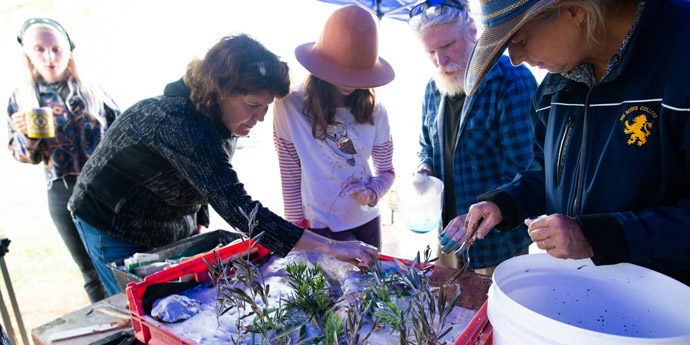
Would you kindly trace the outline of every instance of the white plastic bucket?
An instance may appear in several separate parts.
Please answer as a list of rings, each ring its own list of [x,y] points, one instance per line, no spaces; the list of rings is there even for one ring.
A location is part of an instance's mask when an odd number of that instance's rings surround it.
[[[441,221],[441,217],[443,197],[443,182],[439,179],[435,177],[422,175],[414,175],[409,177],[404,177],[399,180],[396,185],[396,194],[400,213],[407,227],[414,232],[424,233],[438,229]]]
[[[518,344],[690,344],[690,287],[657,272],[631,264],[596,266],[589,260],[569,260],[557,259],[545,253],[518,256],[501,263],[494,272],[492,285],[489,290],[487,314],[493,327],[493,345]]]

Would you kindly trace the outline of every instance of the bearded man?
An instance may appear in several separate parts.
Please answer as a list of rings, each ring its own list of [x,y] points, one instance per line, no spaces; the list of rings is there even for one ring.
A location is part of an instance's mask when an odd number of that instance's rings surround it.
[[[421,150],[418,154],[420,161],[418,173],[439,177],[444,183],[443,227],[459,215],[467,214],[469,206],[477,202],[477,196],[511,181],[517,173],[527,167],[531,160],[534,140],[529,115],[530,98],[537,85],[533,74],[524,66],[512,67],[508,57],[503,56],[483,80],[471,97],[467,98],[464,88],[465,71],[476,40],[477,29],[468,12],[469,5],[466,0],[428,0],[412,8],[409,23],[419,38],[429,58],[436,68],[436,73],[426,86],[422,113]],[[452,253],[460,244],[452,243],[440,233],[440,264],[457,268],[466,260],[470,260],[468,268],[490,276],[498,263],[517,255],[526,254],[531,240],[526,229],[509,232],[490,231],[483,241],[475,242],[468,253]]]

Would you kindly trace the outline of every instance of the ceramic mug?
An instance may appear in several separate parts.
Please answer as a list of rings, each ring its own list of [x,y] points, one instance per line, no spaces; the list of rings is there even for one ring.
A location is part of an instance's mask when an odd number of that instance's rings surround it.
[[[37,139],[44,138],[51,138],[55,137],[55,127],[52,108],[48,107],[41,107],[39,108],[35,108],[27,112],[26,111],[26,116],[28,137]]]

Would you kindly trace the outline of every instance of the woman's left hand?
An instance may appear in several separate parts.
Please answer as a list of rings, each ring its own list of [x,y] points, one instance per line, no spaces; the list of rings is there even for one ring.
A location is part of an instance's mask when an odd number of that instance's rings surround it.
[[[333,245],[330,254],[335,258],[341,261],[348,262],[356,266],[361,269],[367,269],[373,265],[378,257],[378,248],[360,241],[333,241]]]
[[[301,250],[309,251],[318,253],[327,254],[341,261],[350,263],[361,269],[366,269],[374,264],[378,256],[378,248],[360,241],[353,240],[347,241],[338,241],[317,234],[306,229],[294,247]]]
[[[561,214],[552,214],[552,215],[540,217],[534,220],[526,218],[525,223],[528,227],[528,231],[531,238],[537,245],[539,249],[545,250],[549,254],[557,258],[570,259],[581,259],[588,258],[593,256],[593,251],[591,247],[575,219]]]
[[[359,205],[370,205],[375,204],[377,200],[377,196],[374,190],[361,181],[353,177],[349,177],[348,179],[343,182],[342,187],[343,189],[341,193],[342,196],[346,195],[349,196],[356,201]]]

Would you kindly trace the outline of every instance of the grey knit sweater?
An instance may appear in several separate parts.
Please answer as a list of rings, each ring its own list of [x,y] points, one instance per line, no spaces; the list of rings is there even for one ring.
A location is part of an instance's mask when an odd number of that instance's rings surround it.
[[[189,88],[180,80],[166,86],[164,95],[144,100],[132,106],[117,119],[82,170],[70,202],[73,214],[92,226],[112,236],[142,246],[157,247],[188,237],[196,230],[197,215],[202,205],[210,204],[223,219],[236,229],[246,232],[248,224],[238,208],[248,213],[258,201],[251,201],[231,164],[237,138],[233,136],[220,120],[215,123],[195,109],[189,98]],[[260,244],[282,256],[286,255],[302,235],[303,230],[261,206],[256,218],[259,223],[254,233],[265,232]]]

